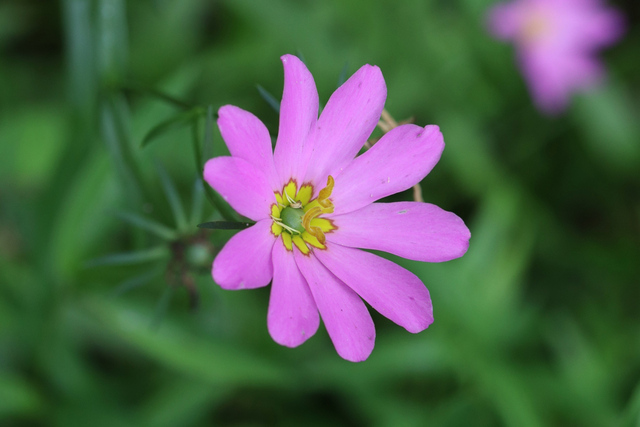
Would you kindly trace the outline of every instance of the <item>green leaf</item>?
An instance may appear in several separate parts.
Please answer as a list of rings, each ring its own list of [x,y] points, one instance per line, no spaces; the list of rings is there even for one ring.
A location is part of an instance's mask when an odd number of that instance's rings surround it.
[[[193,146],[198,173],[202,180],[205,189],[205,193],[209,201],[225,220],[234,221],[238,219],[236,214],[226,201],[207,184],[204,179],[204,162],[202,156],[203,152],[207,160],[212,156],[213,150],[213,111],[211,106],[208,106],[206,124],[204,137],[202,145],[202,153],[200,150],[200,144],[198,132],[197,122],[193,124],[192,130]]]
[[[131,224],[144,229],[152,233],[165,240],[171,241],[174,240],[178,237],[175,231],[153,220],[132,213],[124,212],[116,212],[116,215],[125,221]]]
[[[213,157],[213,131],[214,121],[213,112],[213,108],[210,104],[207,108],[205,126],[205,130],[202,148],[202,157],[199,166],[202,172],[205,162]]]
[[[145,182],[136,157],[132,149],[132,133],[128,106],[122,94],[115,94],[104,99],[101,105],[101,133],[122,180],[129,199],[132,204],[138,205],[141,198],[146,198]]]
[[[260,85],[257,85],[257,88],[260,94],[265,101],[279,114],[280,110],[280,104],[278,100],[265,89]]]
[[[114,297],[119,296],[132,290],[148,283],[155,277],[160,274],[159,269],[153,269],[145,272],[139,275],[130,278],[122,282],[114,289],[113,293]]]
[[[127,265],[159,260],[166,257],[169,253],[168,248],[164,246],[160,246],[152,248],[133,252],[116,253],[108,255],[88,261],[86,265],[87,268],[108,265]]]
[[[8,416],[23,415],[32,415],[43,408],[43,401],[36,386],[20,376],[15,375],[9,372],[0,372],[0,419]]]
[[[167,285],[164,290],[156,306],[155,312],[150,326],[154,331],[159,327],[166,315],[169,305],[174,294],[176,287]]]
[[[246,222],[226,221],[214,221],[202,223],[197,225],[198,228],[211,229],[236,230],[241,230],[247,228],[255,224]]]
[[[135,92],[147,96],[152,97],[185,110],[193,109],[198,107],[190,104],[184,101],[174,97],[156,89],[150,88],[134,83],[126,83],[128,84],[119,87],[119,91],[120,90],[127,92]]]
[[[345,63],[339,75],[338,80],[338,87],[343,86],[341,85],[345,83],[347,77],[348,67],[348,62],[345,62]]]
[[[150,130],[143,139],[140,147],[145,147],[156,138],[172,130],[179,129],[192,124],[197,119],[205,115],[205,111],[202,107],[198,106],[189,110],[181,112],[161,122]]]
[[[284,362],[272,360],[263,352],[246,347],[231,344],[220,338],[212,339],[198,333],[195,328],[176,323],[175,319],[167,318],[160,329],[150,330],[148,324],[148,314],[137,308],[107,302],[102,299],[85,300],[88,313],[96,322],[96,326],[102,330],[110,331],[161,366],[174,369],[180,373],[195,377],[220,387],[228,386],[236,388],[247,385],[281,387],[294,384],[298,379]],[[167,294],[173,292],[168,289]]]
[[[157,163],[156,165],[161,182],[175,219],[177,228],[182,232],[186,231],[188,227],[186,215],[184,208],[173,181],[167,172],[161,164]]]
[[[193,189],[191,215],[190,226],[197,226],[198,223],[203,214],[204,188],[202,180],[199,178],[195,180]]]

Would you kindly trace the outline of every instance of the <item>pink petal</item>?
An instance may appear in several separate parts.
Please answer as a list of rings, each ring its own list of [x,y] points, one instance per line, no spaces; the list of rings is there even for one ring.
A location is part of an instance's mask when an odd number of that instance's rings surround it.
[[[205,165],[204,174],[205,180],[240,214],[256,221],[270,216],[270,207],[276,200],[272,189],[264,172],[260,170],[244,159],[232,157],[217,157],[209,160]]]
[[[247,229],[240,231],[229,240],[214,259],[212,273],[214,281],[225,289],[231,290],[256,288],[265,286],[271,281],[273,273],[271,253],[275,238],[271,233],[271,219],[264,219]]]
[[[521,8],[516,2],[505,4],[499,4],[490,9],[488,15],[488,24],[490,31],[494,34],[496,38],[507,40],[515,38],[520,30],[522,23],[522,17]]]
[[[273,267],[273,280],[269,305],[267,321],[270,334],[277,343],[290,347],[298,346],[315,334],[319,325],[319,316],[317,308],[307,283],[297,267],[293,253],[286,250],[280,238],[273,247],[272,255]]]
[[[444,141],[438,127],[431,125],[424,128],[414,125],[402,125],[393,129],[386,134],[369,150],[356,158],[345,168],[343,173],[335,176],[335,188],[332,194],[331,198],[335,207],[335,214],[347,213],[361,208],[368,205],[381,198],[407,189],[419,182],[428,174],[438,161],[444,148]]]
[[[367,252],[360,250],[333,244],[327,246],[327,250],[318,250],[314,251],[315,256],[339,279],[345,283],[381,314],[414,334],[427,328],[433,321],[433,314],[431,300],[427,289],[417,276],[407,270],[388,260]]]
[[[283,96],[280,108],[280,121],[278,137],[274,153],[275,166],[281,180],[281,185],[285,184],[292,178],[302,178],[307,165],[312,143],[312,134],[315,127],[318,115],[318,95],[313,77],[302,61],[293,55],[285,55],[281,57],[284,68],[284,85]]]
[[[416,202],[399,202],[397,203],[375,203],[353,212],[331,218],[339,229],[326,235],[328,241],[345,246],[384,251],[409,259],[426,262],[442,262],[461,257],[468,250],[470,233],[462,220],[456,215],[432,204]]]
[[[273,190],[277,191],[282,189],[275,170],[271,145],[271,139],[268,131],[264,124],[252,113],[231,105],[227,105],[220,108],[218,112],[219,117],[217,123],[223,138],[232,156],[246,160],[259,170],[263,171],[269,180]]]
[[[380,69],[376,66],[366,65],[361,68],[339,88],[331,96],[318,121],[316,137],[313,151],[306,177],[324,188],[328,174],[335,175],[356,156],[379,121],[386,97],[386,85]]]
[[[306,256],[294,250],[296,263],[308,284],[330,337],[339,355],[346,360],[356,362],[366,360],[373,349],[375,342],[375,328],[371,317],[365,305],[357,294],[329,271],[313,256]]]

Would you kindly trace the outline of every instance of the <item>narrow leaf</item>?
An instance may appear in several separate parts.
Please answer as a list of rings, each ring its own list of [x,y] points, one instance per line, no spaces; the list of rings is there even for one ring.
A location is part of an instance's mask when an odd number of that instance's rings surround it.
[[[161,164],[157,163],[156,165],[158,172],[164,191],[173,213],[178,230],[184,231],[188,228],[186,214],[181,200],[179,196],[173,181],[167,172]]]
[[[204,161],[202,157],[203,153],[207,161],[213,153],[213,110],[210,105],[207,111],[207,115],[204,139],[202,144],[203,148],[201,153],[198,131],[197,120],[192,127],[193,150],[194,149],[196,165],[198,169],[198,173],[204,186],[206,196],[209,201],[225,220],[231,221],[238,220],[237,216],[233,210],[219,194],[213,191],[211,187],[204,181]]]
[[[155,312],[152,320],[150,326],[151,330],[157,330],[166,315],[170,302],[175,292],[175,286],[166,286],[156,306]]]
[[[199,118],[205,114],[204,108],[198,106],[186,111],[181,112],[160,123],[150,130],[144,138],[141,144],[141,147],[145,147],[152,141],[158,137],[172,130],[178,129],[189,125],[193,123],[193,121]]]
[[[152,269],[141,274],[130,278],[122,282],[114,289],[113,294],[114,297],[117,297],[134,289],[149,283],[152,279],[160,274],[160,271],[157,269]]]
[[[255,224],[252,223],[244,222],[228,221],[214,221],[202,223],[197,225],[198,228],[213,229],[236,230],[240,230],[245,229]]]
[[[260,85],[257,85],[257,88],[260,94],[265,101],[279,114],[280,112],[280,102],[272,95],[265,89]]]
[[[156,98],[174,106],[184,109],[191,109],[198,108],[190,104],[165,93],[156,89],[146,87],[133,83],[129,83],[119,88],[126,92],[135,92],[140,94]]]
[[[130,113],[125,100],[121,94],[113,94],[112,96],[105,98],[101,104],[101,135],[106,144],[120,176],[123,181],[124,188],[131,203],[136,205],[140,203],[140,198],[147,199],[144,180],[136,157],[131,146],[131,138]]]
[[[345,82],[347,77],[348,67],[348,62],[345,62],[345,63],[339,75],[338,80],[338,87],[342,86]]]
[[[144,229],[152,233],[165,240],[171,241],[177,239],[177,233],[173,230],[153,220],[132,213],[124,212],[117,212],[116,215],[125,221],[133,225]]]
[[[204,191],[202,180],[199,178],[195,180],[192,197],[191,217],[190,224],[192,226],[196,226],[202,217],[203,213]]]
[[[169,254],[168,249],[164,246],[157,247],[139,251],[112,254],[91,260],[86,263],[86,267],[89,268],[108,265],[127,265],[159,260],[165,257]]]
[[[204,162],[205,162],[213,157],[213,128],[214,124],[213,109],[212,105],[208,105],[207,109],[205,125],[205,130],[202,149],[202,157],[204,161],[201,161],[199,165],[202,169],[204,166]]]

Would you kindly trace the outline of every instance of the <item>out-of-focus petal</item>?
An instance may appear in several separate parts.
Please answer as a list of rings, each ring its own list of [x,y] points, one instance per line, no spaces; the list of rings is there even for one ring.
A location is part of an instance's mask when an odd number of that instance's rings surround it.
[[[281,57],[284,68],[284,86],[283,95],[280,107],[280,120],[278,137],[274,153],[275,166],[280,178],[280,188],[292,178],[301,180],[306,169],[313,142],[313,136],[318,116],[318,95],[314,80],[310,72],[300,59],[292,55],[285,55]]]
[[[390,261],[373,254],[360,250],[333,244],[327,246],[327,250],[320,250],[313,252],[323,265],[359,295],[376,310],[389,319],[413,333],[419,332],[427,328],[433,321],[433,312],[430,296],[427,289],[417,276],[405,269]]]
[[[290,347],[298,346],[315,334],[319,325],[319,313],[307,283],[297,267],[293,254],[286,249],[279,238],[272,250],[273,270],[273,279],[267,319],[268,327],[271,337],[279,344]]]
[[[346,167],[342,173],[335,176],[335,187],[331,197],[335,208],[335,215],[346,213],[356,210],[368,205],[381,198],[407,189],[419,182],[428,174],[438,161],[444,148],[444,140],[438,127],[431,125],[424,128],[414,125],[402,125],[393,129],[386,134],[369,150],[356,158]]]
[[[270,232],[272,221],[268,219],[264,219],[247,229],[240,231],[229,240],[215,258],[212,271],[213,278],[222,288],[230,290],[258,288],[265,286],[271,281],[273,274],[273,268],[271,258],[272,248],[276,239]]]
[[[252,113],[231,105],[225,105],[219,109],[217,123],[223,138],[232,156],[246,160],[259,170],[264,172],[273,190],[278,192],[282,189],[274,167],[270,135],[264,124]]]
[[[339,230],[326,234],[327,241],[345,246],[384,251],[409,259],[427,262],[442,262],[460,257],[465,254],[469,246],[470,232],[462,220],[456,215],[432,204],[415,202],[400,202],[396,203],[375,203],[356,211],[332,218]]]
[[[365,305],[357,294],[325,268],[313,255],[306,256],[295,250],[295,257],[296,263],[308,284],[320,313],[328,333],[339,355],[345,359],[354,362],[363,361],[370,355],[375,343],[375,328],[371,317]]]
[[[365,65],[332,94],[318,121],[314,147],[306,178],[317,184],[320,188],[324,187],[328,175],[335,175],[355,157],[373,131],[380,118],[386,97],[386,87],[384,79],[380,70],[377,66]]]
[[[255,221],[270,217],[270,207],[275,201],[274,193],[265,174],[246,160],[233,157],[216,157],[206,162],[204,170],[204,178],[237,212]]]
[[[516,37],[521,28],[522,22],[522,14],[518,5],[513,3],[506,4],[499,4],[490,9],[488,16],[488,22],[489,30],[498,38],[508,40]]]

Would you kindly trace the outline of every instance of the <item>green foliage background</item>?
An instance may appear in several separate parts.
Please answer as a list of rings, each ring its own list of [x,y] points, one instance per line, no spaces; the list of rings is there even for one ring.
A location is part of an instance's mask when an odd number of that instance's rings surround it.
[[[492,0],[317,1],[311,0],[4,0],[0,12],[0,426],[362,426],[640,426],[640,72],[640,10],[635,0],[616,2],[629,18],[625,39],[602,55],[610,71],[606,84],[588,94],[576,96],[566,114],[550,119],[535,110],[515,64],[513,48],[488,37],[483,17]],[[387,110],[399,120],[413,115],[417,124],[439,124],[447,144],[442,160],[422,184],[424,199],[459,214],[473,231],[469,252],[463,258],[439,265],[396,260],[422,277],[433,297],[436,321],[429,329],[415,336],[376,314],[377,345],[368,361],[356,365],[339,359],[324,329],[298,349],[287,349],[272,342],[265,326],[269,290],[223,292],[208,275],[213,254],[234,231],[198,231],[194,224],[223,217],[205,201],[194,159],[194,146],[220,154],[226,150],[218,132],[203,112],[228,104],[240,106],[262,118],[275,136],[278,117],[256,90],[258,84],[279,99],[282,88],[281,54],[300,53],[314,75],[322,102],[329,98],[345,65],[349,75],[365,63],[380,65],[388,86]],[[199,307],[191,311],[188,288],[199,291]],[[154,138],[143,150],[140,143],[155,128]],[[199,116],[195,136],[189,119]]]

